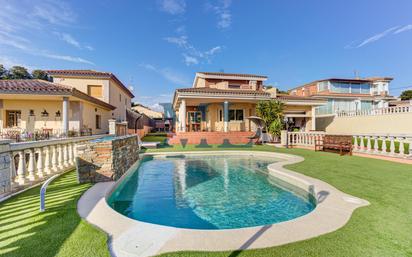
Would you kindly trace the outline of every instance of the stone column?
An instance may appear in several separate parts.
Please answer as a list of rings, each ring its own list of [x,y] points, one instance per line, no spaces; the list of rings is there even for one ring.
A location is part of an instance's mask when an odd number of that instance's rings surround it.
[[[114,119],[110,119],[108,120],[109,124],[109,134],[112,135],[116,135],[116,120]]]
[[[229,105],[228,101],[224,101],[224,106],[223,104],[224,110],[223,109],[224,114],[224,132],[228,132],[229,130]]]
[[[288,146],[288,140],[289,142],[288,135],[288,131],[286,130],[282,130],[281,133],[281,145],[287,148]]]
[[[311,114],[312,117],[311,130],[314,131],[316,130],[316,108],[317,107],[313,106],[311,112],[312,116]]]
[[[69,125],[69,98],[67,97],[63,97],[62,112],[62,131],[64,136],[66,136],[68,135]]]
[[[186,132],[186,103],[185,99],[182,99],[181,104],[179,108],[180,126],[180,131],[182,132]]]
[[[52,171],[54,172],[58,172],[59,169],[57,165],[58,164],[57,161],[58,157],[57,156],[58,154],[57,149],[55,145],[51,145],[53,146],[50,146],[51,150],[51,154],[52,158],[51,159],[52,167]]]
[[[69,167],[68,149],[68,145],[66,144],[64,144],[63,147],[63,165],[65,168]]]

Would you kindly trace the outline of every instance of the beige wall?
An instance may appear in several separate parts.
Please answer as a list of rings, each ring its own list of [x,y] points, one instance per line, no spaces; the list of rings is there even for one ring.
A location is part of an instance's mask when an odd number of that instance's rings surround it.
[[[88,92],[88,85],[102,85],[103,97],[98,99],[102,100],[116,107],[116,109],[112,111],[111,117],[120,121],[126,121],[126,108],[131,108],[131,99],[129,95],[125,93],[125,91],[121,89],[121,86],[117,84],[117,83],[110,79],[98,79],[76,78],[67,77],[63,78],[59,77],[54,77],[53,80],[56,84],[57,83],[70,86],[75,88],[87,94]],[[121,100],[119,99],[121,94]]]
[[[15,100],[3,99],[3,108],[0,108],[0,127],[3,128],[7,125],[5,124],[6,114],[6,110],[17,110],[21,111],[21,118],[20,127],[29,131],[33,131],[39,129],[48,129],[61,130],[62,126],[62,101],[54,100]],[[87,102],[74,101],[70,101],[69,118],[69,130],[79,130],[79,128],[91,128],[93,134],[108,133],[108,120],[110,117],[111,112],[100,107]],[[101,115],[101,129],[96,129],[95,116],[97,114]],[[42,117],[41,114],[45,110],[49,113],[49,117]],[[55,113],[59,110],[61,114],[61,117],[56,117]],[[34,116],[29,115],[30,110],[34,110]],[[80,110],[80,114],[76,112]]]
[[[331,123],[326,127],[326,132],[331,133],[343,133],[347,134],[366,133],[379,133],[400,134],[404,133],[408,134],[412,134],[412,113],[399,113],[395,114],[381,115],[365,116],[343,117],[335,117]]]

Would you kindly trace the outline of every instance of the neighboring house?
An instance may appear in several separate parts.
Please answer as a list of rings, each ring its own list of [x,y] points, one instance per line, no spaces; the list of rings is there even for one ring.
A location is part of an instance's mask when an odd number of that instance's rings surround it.
[[[126,110],[130,109],[132,94],[114,74],[106,72],[101,72],[90,70],[50,70],[46,72],[52,77],[53,82],[41,80],[0,80],[0,134],[7,135],[8,131],[21,131],[21,133],[47,132],[54,135],[100,134],[108,132],[108,120],[127,121]]]
[[[42,80],[0,80],[0,132],[4,136],[11,131],[16,131],[32,133],[36,131],[46,131],[52,134],[66,134],[70,131],[78,133],[91,133],[96,134],[108,132],[108,125],[107,121],[116,107],[106,102],[91,96],[73,87],[58,84]]]
[[[289,91],[290,95],[323,98],[327,100],[327,105],[318,107],[316,109],[316,115],[321,116],[333,116],[337,113],[342,112],[354,112],[367,111],[373,109],[388,107],[388,101],[395,98],[389,95],[389,84],[394,78],[382,77],[373,77],[375,78],[353,79],[333,78],[314,81],[310,83],[294,88]]]
[[[95,98],[99,99],[116,107],[116,109],[111,113],[110,118],[115,119],[118,121],[126,121],[126,110],[131,108],[131,100],[134,96],[130,90],[112,73],[108,72],[103,72],[91,70],[48,70],[47,73],[53,78],[53,82],[73,87]]]
[[[304,131],[315,130],[315,117],[314,108],[321,105],[325,104],[325,100],[309,97],[303,97],[284,95],[276,95],[276,90],[269,92],[265,92],[263,83],[267,80],[266,76],[247,74],[237,74],[214,72],[198,72],[195,77],[192,88],[182,88],[176,90],[173,99],[173,108],[176,113],[176,130],[178,133],[191,132],[246,132],[255,131],[254,125],[247,117],[256,115],[255,109],[257,101],[264,100],[277,99],[281,101],[285,104],[284,114],[296,128]]]
[[[162,119],[163,117],[163,116],[162,112],[158,112],[151,109],[150,108],[143,105],[142,104],[134,103],[132,107],[131,108],[141,114],[144,114],[149,117],[153,119]]]

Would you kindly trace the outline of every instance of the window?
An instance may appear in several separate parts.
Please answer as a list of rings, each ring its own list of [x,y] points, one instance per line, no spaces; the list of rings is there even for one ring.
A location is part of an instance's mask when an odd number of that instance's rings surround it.
[[[328,83],[330,82],[326,81],[321,81],[323,82],[318,82],[318,91],[324,91],[328,89]]]
[[[119,99],[120,103],[122,101],[122,97],[120,93],[119,95]]]
[[[229,121],[242,121],[244,120],[244,116],[243,109],[231,109],[233,110],[229,110]]]
[[[6,127],[18,127],[20,125],[21,117],[21,111],[8,111],[7,109],[6,113],[7,119]]]
[[[101,115],[96,115],[95,125],[96,129],[101,129]]]
[[[100,85],[88,85],[88,95],[95,97],[101,98],[102,96],[103,98],[102,90],[102,86]]]
[[[223,119],[223,115],[222,110],[218,110],[218,121],[222,121]]]
[[[240,89],[241,88],[240,84],[229,84],[228,87],[230,89]]]

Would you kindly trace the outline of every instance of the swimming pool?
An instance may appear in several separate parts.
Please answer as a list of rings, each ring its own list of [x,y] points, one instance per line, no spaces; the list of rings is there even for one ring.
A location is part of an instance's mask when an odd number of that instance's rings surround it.
[[[144,157],[137,169],[128,175],[115,189],[108,199],[108,204],[118,212],[133,219],[145,222],[181,228],[200,229],[228,229],[258,226],[276,223],[293,219],[311,212],[316,206],[313,196],[302,190],[268,175],[267,165],[275,162],[274,158],[239,155],[209,155],[197,156],[180,156]]]

